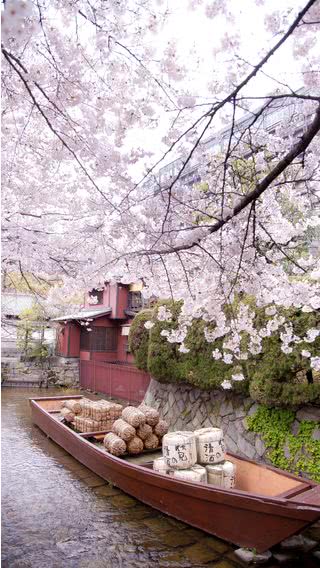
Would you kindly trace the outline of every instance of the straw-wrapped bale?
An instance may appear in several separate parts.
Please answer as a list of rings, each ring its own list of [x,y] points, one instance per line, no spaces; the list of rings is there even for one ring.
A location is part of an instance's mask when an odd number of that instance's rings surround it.
[[[73,414],[77,414],[81,413],[82,408],[79,400],[67,400],[63,402],[62,406],[65,408],[67,408],[73,412]]]
[[[84,398],[80,401],[81,411],[81,413],[83,417],[89,417],[90,413],[91,404],[92,402],[90,399]]]
[[[103,440],[104,445],[108,452],[109,452],[113,455],[118,456],[123,455],[126,451],[126,445],[124,441],[120,437],[115,434],[111,432],[104,437],[104,442]]]
[[[155,434],[151,433],[144,441],[144,447],[147,449],[155,449],[159,447],[159,441],[158,437]]]
[[[79,405],[81,412],[78,414],[79,420],[75,420],[75,427],[77,431],[82,432],[104,431],[111,430],[114,422],[116,420],[120,417],[123,409],[122,405],[108,401],[101,400],[95,401],[85,398],[83,398],[79,401],[65,401],[69,404],[66,406],[70,407],[70,403],[75,402]]]
[[[99,401],[97,408],[102,420],[110,420],[114,421],[119,418],[121,417],[122,409],[123,411],[123,406],[119,404],[107,401]]]
[[[146,405],[141,405],[140,404],[139,409],[145,416],[147,424],[151,426],[155,426],[159,421],[159,412],[155,409]]]
[[[97,421],[114,421],[120,417],[123,409],[122,405],[108,401],[101,400],[97,401],[93,401],[89,399],[83,398],[80,402],[81,412],[82,416],[86,418],[90,418]]]
[[[168,423],[164,420],[159,420],[159,422],[155,425],[153,430],[154,434],[158,436],[158,437],[162,437],[167,433],[169,428]]]
[[[139,437],[135,436],[128,442],[127,443],[127,452],[130,454],[138,454],[142,452],[144,447],[143,441],[139,438]]]
[[[75,418],[75,414],[68,408],[62,408],[61,411],[61,413],[64,418],[67,422],[73,422]]]
[[[147,424],[142,424],[144,425],[139,426],[136,431],[137,436],[143,440],[145,440],[151,433],[152,435],[152,427]]]
[[[94,432],[95,430],[94,421],[92,419],[88,418],[85,423],[87,433],[88,432]]]
[[[124,408],[122,412],[122,419],[135,428],[136,428],[145,423],[146,422],[146,418],[144,414],[138,408],[131,406],[127,406],[129,407]]]
[[[116,434],[126,442],[130,440],[136,435],[136,431],[135,428],[122,419],[120,418],[113,423],[112,429],[115,434]]]

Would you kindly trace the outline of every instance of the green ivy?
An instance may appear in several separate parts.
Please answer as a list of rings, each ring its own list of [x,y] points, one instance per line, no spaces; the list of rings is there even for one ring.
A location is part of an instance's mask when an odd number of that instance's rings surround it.
[[[313,431],[320,426],[319,423],[308,421],[301,421],[297,435],[292,434],[291,428],[295,418],[295,413],[289,410],[285,409],[270,408],[265,406],[260,406],[254,415],[247,417],[246,421],[249,430],[261,435],[262,438],[267,448],[267,456],[275,466],[293,473],[298,474],[305,473],[317,482],[320,482],[320,442],[312,438]],[[288,458],[285,454],[285,448],[287,451]]]

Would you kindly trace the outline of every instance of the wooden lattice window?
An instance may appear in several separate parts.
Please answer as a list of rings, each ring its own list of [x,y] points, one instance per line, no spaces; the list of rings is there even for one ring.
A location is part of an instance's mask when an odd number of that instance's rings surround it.
[[[81,350],[100,352],[105,352],[109,351],[112,352],[117,350],[117,329],[113,328],[99,327],[93,327],[91,332],[86,329],[82,329],[80,337],[80,346]]]
[[[128,309],[132,311],[139,311],[142,307],[142,297],[141,292],[129,292],[128,297]]]
[[[80,348],[81,350],[90,351],[90,333],[92,332],[89,332],[85,329],[81,329],[80,340]]]
[[[117,329],[113,328],[105,328],[106,335],[105,336],[105,351],[116,351],[117,349]]]

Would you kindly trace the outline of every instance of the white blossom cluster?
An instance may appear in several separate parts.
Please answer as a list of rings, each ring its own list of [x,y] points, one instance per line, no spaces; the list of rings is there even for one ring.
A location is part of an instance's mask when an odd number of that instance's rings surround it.
[[[170,343],[178,343],[180,353],[188,353],[187,333],[194,319],[201,318],[206,322],[205,337],[212,348],[212,358],[230,365],[261,354],[265,338],[279,334],[283,353],[289,355],[298,349],[313,369],[319,369],[319,357],[313,355],[313,346],[320,333],[316,326],[299,338],[284,315],[287,308],[309,313],[320,309],[320,254],[315,243],[319,242],[319,175],[320,138],[318,131],[290,164],[287,157],[306,136],[317,115],[320,78],[316,38],[320,28],[319,2],[315,2],[294,28],[286,46],[294,52],[294,66],[287,62],[291,73],[295,65],[302,90],[281,80],[277,49],[252,77],[245,8],[238,2],[190,0],[184,16],[209,18],[205,58],[197,50],[197,42],[191,42],[187,50],[174,32],[174,16],[160,0],[97,1],[92,5],[84,0],[40,0],[6,0],[2,14],[3,61],[2,74],[3,110],[3,265],[6,272],[22,270],[24,274],[55,275],[71,296],[75,290],[96,288],[107,279],[127,284],[133,281],[143,281],[143,298],[174,298],[183,301],[177,329],[161,331]],[[269,4],[256,0],[251,7],[252,13],[263,14],[253,31],[255,60],[263,62],[271,47],[293,24],[306,4],[294,6],[287,0],[272,11]],[[266,323],[261,327],[243,298],[249,298],[265,311]],[[172,313],[162,305],[156,315],[158,321],[172,323]],[[244,201],[265,182],[267,188],[242,208]],[[155,322],[147,321],[144,328],[151,329]],[[238,372],[229,383],[240,381]],[[215,64],[208,69],[213,52]],[[221,125],[227,128],[219,139]]]

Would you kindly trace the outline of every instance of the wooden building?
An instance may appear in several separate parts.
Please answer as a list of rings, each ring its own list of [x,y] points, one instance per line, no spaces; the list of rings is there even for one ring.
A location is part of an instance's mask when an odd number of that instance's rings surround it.
[[[60,324],[57,333],[57,344],[56,353],[60,356],[70,358],[78,357],[87,362],[92,360],[117,363],[133,363],[133,358],[128,349],[128,337],[130,325],[134,316],[143,306],[141,291],[141,285],[137,284],[126,285],[119,283],[112,283],[106,282],[103,288],[91,290],[86,296],[84,307],[76,313],[66,315],[53,319]]]

